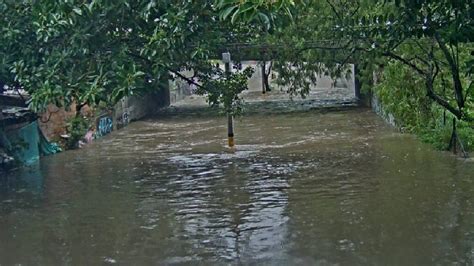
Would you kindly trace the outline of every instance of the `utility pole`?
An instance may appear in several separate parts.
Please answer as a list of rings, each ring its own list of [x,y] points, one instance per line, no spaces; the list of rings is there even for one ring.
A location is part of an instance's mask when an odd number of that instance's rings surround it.
[[[231,113],[227,113],[228,123],[228,144],[230,148],[234,147],[235,143],[234,142],[234,121],[233,117]],[[231,74],[231,56],[229,52],[227,52],[222,54],[222,61],[224,62],[225,66],[225,72],[228,78]]]
[[[262,87],[262,94],[265,94],[266,92],[266,62],[264,61],[262,61],[261,68]]]
[[[361,95],[361,84],[358,76],[359,74],[359,67],[357,63],[355,64],[354,65],[354,74],[353,72],[354,80],[354,84],[355,96],[358,102],[362,102]]]

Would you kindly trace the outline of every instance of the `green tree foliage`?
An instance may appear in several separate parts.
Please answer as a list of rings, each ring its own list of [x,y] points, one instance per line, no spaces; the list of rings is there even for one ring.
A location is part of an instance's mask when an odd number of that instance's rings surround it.
[[[215,77],[223,77],[209,59],[220,58],[220,53],[231,48],[222,46],[228,43],[250,43],[244,50],[237,46],[237,57],[232,50],[233,58],[254,57],[273,62],[273,69],[278,72],[278,83],[290,87],[290,93],[305,95],[319,74],[330,74],[334,77],[349,73],[346,64],[357,62],[362,69],[364,83],[371,85],[374,70],[384,69],[386,78],[395,82],[378,86],[384,98],[410,105],[421,105],[427,110],[446,110],[455,117],[472,125],[473,117],[473,26],[474,8],[470,0],[413,0],[326,0],[322,1],[264,0],[165,1],[97,0],[86,1],[72,0],[19,0],[5,0],[0,3],[1,18],[0,45],[0,81],[9,85],[23,87],[31,93],[33,109],[43,109],[48,102],[67,106],[73,102],[93,105],[101,102],[112,103],[124,96],[157,88],[170,72],[180,77],[179,70],[194,69],[195,76],[187,82],[201,84],[212,103],[236,97],[220,97],[226,93],[215,87],[229,88],[230,84],[218,83]],[[415,84],[399,90],[404,84],[396,78],[408,78],[408,73]],[[405,115],[403,119],[422,121],[422,116]],[[442,109],[426,108],[432,102]],[[240,91],[243,86],[233,86],[236,92]],[[396,67],[400,67],[400,75],[396,75]]]
[[[276,18],[280,15],[283,14],[291,16],[292,12],[291,10],[295,5],[295,0],[250,0],[246,1],[236,0],[216,0],[215,5],[220,11],[219,17],[223,20],[230,18],[231,22],[234,23],[238,20],[248,22],[257,21],[262,24],[268,29],[274,26]]]
[[[430,0],[412,1],[408,0],[379,1],[375,0],[343,1],[327,0],[325,1],[308,1],[297,4],[293,11],[295,23],[276,33],[280,41],[291,47],[285,58],[297,58],[305,62],[330,62],[324,54],[333,54],[333,62],[345,63],[350,61],[371,64],[376,59],[382,57],[398,61],[409,67],[424,79],[426,95],[461,120],[472,121],[473,117],[469,114],[469,101],[472,90],[472,82],[465,84],[464,80],[472,76],[473,68],[474,11],[472,1],[466,0],[455,1],[443,0],[434,1]],[[236,7],[245,11],[254,10],[241,18],[247,21],[254,19],[260,10],[278,14],[278,9],[271,9],[272,1],[241,1]],[[311,72],[322,70],[320,68],[308,69],[309,64],[293,62],[293,72],[288,69],[284,73],[288,80],[292,79],[291,74],[300,82],[302,76],[311,77]],[[444,96],[435,90],[438,75],[449,76],[449,91]],[[279,1],[280,6],[294,5],[294,1]],[[460,57],[466,50],[471,54],[467,57]],[[300,86],[307,87],[303,81]],[[318,49],[324,52],[313,52]],[[303,69],[308,71],[302,75]],[[347,60],[341,59],[348,55]],[[408,50],[408,55],[402,52]]]
[[[73,149],[78,148],[79,142],[80,141],[85,137],[83,136],[87,133],[89,122],[86,118],[79,116],[71,118],[67,121],[67,123],[66,128],[69,135],[69,136],[65,141],[65,145],[67,149]]]
[[[208,96],[208,101],[211,106],[216,106],[222,103],[224,112],[233,116],[237,116],[242,114],[242,99],[238,96],[241,92],[247,89],[247,82],[254,72],[253,68],[248,67],[242,71],[237,71],[229,73],[225,73],[220,69],[211,75],[205,77],[201,77],[200,80],[204,82],[199,86],[197,92],[199,94]]]
[[[449,116],[460,120],[461,132],[468,132],[473,126],[474,112],[472,76],[474,71],[474,6],[470,0],[451,1],[447,0],[383,0],[325,0],[323,1],[283,1],[287,6],[291,6],[292,24],[283,24],[273,23],[275,29],[265,40],[271,47],[272,56],[279,59],[274,68],[279,72],[279,79],[282,84],[290,85],[292,92],[307,93],[310,83],[317,82],[316,73],[327,73],[337,76],[346,72],[342,66],[347,63],[357,63],[362,72],[358,75],[364,85],[377,93],[388,110],[394,114],[400,125],[418,132],[438,131],[433,136],[446,131],[443,127],[437,126],[441,116],[447,111]],[[267,8],[274,1],[239,1],[237,10],[248,15],[236,17],[245,21],[258,20],[258,11],[270,12],[277,17],[276,21],[287,21],[288,17],[277,9]],[[381,77],[376,85],[373,80],[374,74]],[[438,141],[443,138],[432,137]]]
[[[242,24],[237,27],[226,22],[221,22],[213,1],[193,1],[181,0],[177,1],[137,0],[93,0],[89,1],[75,0],[5,0],[0,2],[0,25],[2,25],[0,33],[0,79],[2,83],[25,88],[32,97],[31,107],[35,110],[43,110],[49,102],[61,106],[67,106],[76,101],[79,110],[85,104],[93,106],[101,102],[112,104],[124,96],[159,88],[162,81],[167,80],[169,72],[176,73],[184,69],[194,69],[198,74],[213,72],[213,67],[209,61],[226,41],[245,38],[243,32],[252,32],[251,28]]]
[[[340,24],[360,39],[356,48],[362,51],[361,55],[365,55],[366,77],[372,77],[374,72],[373,65],[382,66],[382,71],[375,69],[380,74],[381,78],[374,88],[387,110],[395,116],[400,126],[405,127],[421,136],[423,140],[430,142],[439,148],[448,148],[453,137],[463,149],[473,149],[474,103],[472,87],[472,64],[474,57],[474,47],[472,42],[474,38],[474,10],[471,1],[367,1],[373,8],[358,13],[357,19],[338,16]],[[453,129],[453,122],[458,129]]]
[[[426,96],[450,112],[459,119],[469,121],[473,119],[468,111],[472,84],[466,84],[468,72],[467,66],[472,60],[472,41],[474,37],[473,16],[473,7],[471,1],[370,1],[373,7],[369,11],[359,12],[356,18],[346,18],[339,14],[340,23],[354,36],[359,39],[357,48],[376,56],[382,56],[399,62],[408,67],[424,80]],[[435,89],[441,81],[440,76],[444,77],[446,89],[444,95]]]
[[[242,21],[249,22],[256,21],[260,24],[269,25],[260,19],[258,14],[263,13],[270,17],[279,18],[270,21],[272,28],[266,31],[257,38],[252,39],[253,45],[249,52],[254,53],[253,57],[260,58],[264,61],[272,61],[272,69],[278,73],[276,81],[279,85],[289,88],[288,92],[292,95],[299,95],[303,97],[308,94],[311,86],[317,83],[319,75],[329,75],[335,78],[351,74],[350,69],[346,63],[351,61],[352,52],[349,39],[340,40],[334,30],[335,21],[330,18],[333,12],[324,1],[284,1],[224,1],[229,8],[234,8],[233,21]],[[220,17],[225,18],[225,13]],[[240,15],[239,11],[246,15]]]

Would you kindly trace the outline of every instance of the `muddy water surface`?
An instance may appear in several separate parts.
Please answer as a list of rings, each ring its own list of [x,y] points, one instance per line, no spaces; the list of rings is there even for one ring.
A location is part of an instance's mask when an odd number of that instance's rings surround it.
[[[285,114],[252,115],[236,121],[236,148],[233,152],[225,147],[225,118],[183,115],[152,119],[134,123],[127,128],[112,134],[83,149],[45,158],[37,166],[12,172],[0,182],[0,265],[87,265],[118,264],[124,265],[201,264],[344,265],[444,265],[453,263],[472,265],[474,258],[474,163],[458,159],[448,154],[434,151],[411,136],[399,134],[368,110],[359,109],[329,113],[306,112]]]

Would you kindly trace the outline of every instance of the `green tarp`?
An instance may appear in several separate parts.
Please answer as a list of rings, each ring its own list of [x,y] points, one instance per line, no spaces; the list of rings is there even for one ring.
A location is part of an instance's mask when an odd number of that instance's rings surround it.
[[[17,160],[24,164],[31,164],[37,161],[41,155],[50,155],[61,151],[61,148],[57,144],[48,142],[39,128],[37,121],[35,121],[21,128],[10,131],[6,133],[2,131],[2,142],[5,147],[11,154]]]

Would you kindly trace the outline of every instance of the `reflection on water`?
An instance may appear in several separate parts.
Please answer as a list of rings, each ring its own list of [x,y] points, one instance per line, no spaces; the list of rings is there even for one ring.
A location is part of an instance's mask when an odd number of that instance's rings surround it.
[[[39,166],[15,171],[0,179],[0,264],[41,264],[45,265],[66,264],[84,265],[109,264],[159,264],[216,263],[326,265],[338,264],[345,265],[389,264],[397,265],[470,264],[474,258],[474,164],[431,149],[410,136],[398,134],[365,109],[322,114],[311,112],[287,114],[252,115],[237,121],[237,148],[231,151],[225,147],[225,118],[180,116],[137,122],[83,149],[44,158]]]

